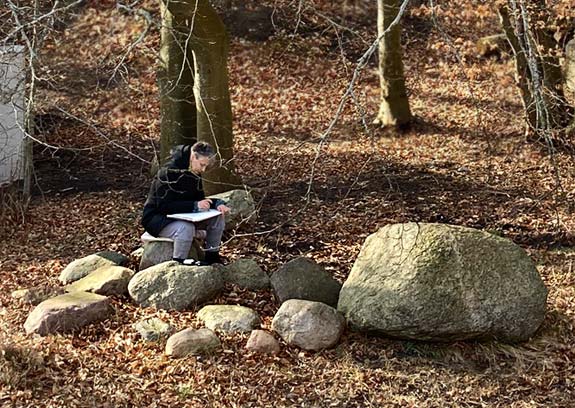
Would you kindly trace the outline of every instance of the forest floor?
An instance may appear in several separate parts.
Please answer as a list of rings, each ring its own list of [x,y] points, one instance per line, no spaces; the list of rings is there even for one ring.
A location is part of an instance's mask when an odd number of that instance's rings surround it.
[[[150,164],[159,142],[159,104],[154,65],[159,42],[158,26],[152,26],[146,38],[121,58],[145,27],[145,19],[116,8],[115,1],[89,1],[51,34],[42,52],[38,95],[37,136],[45,144],[35,144],[35,191],[27,210],[4,197],[0,247],[0,346],[0,406],[49,407],[299,406],[304,407],[570,407],[575,405],[575,334],[573,329],[575,310],[575,215],[575,169],[572,156],[559,152],[551,156],[543,145],[525,140],[521,105],[514,79],[511,57],[478,58],[474,43],[480,37],[500,32],[493,8],[480,1],[445,1],[433,11],[428,6],[411,7],[403,21],[404,62],[411,107],[416,119],[412,129],[400,133],[371,126],[379,105],[379,84],[374,57],[369,62],[332,127],[336,112],[360,58],[374,39],[376,28],[375,4],[364,2],[343,11],[340,2],[308,1],[298,15],[296,2],[269,2],[243,2],[244,7],[228,12],[225,19],[232,34],[229,65],[234,124],[236,167],[244,183],[253,189],[260,211],[255,229],[227,236],[223,254],[231,260],[251,256],[269,273],[296,256],[310,256],[343,283],[365,238],[385,224],[401,222],[439,222],[478,228],[510,239],[528,251],[548,288],[548,311],[543,325],[530,341],[512,346],[495,342],[419,343],[346,332],[336,348],[315,353],[285,346],[278,356],[256,356],[243,350],[247,336],[222,337],[223,353],[173,360],[163,355],[163,345],[141,342],[130,325],[141,318],[158,316],[177,328],[200,327],[194,311],[169,312],[139,307],[125,298],[114,298],[115,318],[72,334],[41,337],[26,336],[22,326],[33,306],[19,304],[10,295],[13,290],[35,286],[58,286],[58,274],[70,261],[104,249],[129,254],[139,246],[141,209],[148,190]],[[215,303],[242,304],[258,311],[267,330],[278,307],[271,291],[254,293],[229,286]],[[147,1],[142,4],[158,20],[157,2]]]

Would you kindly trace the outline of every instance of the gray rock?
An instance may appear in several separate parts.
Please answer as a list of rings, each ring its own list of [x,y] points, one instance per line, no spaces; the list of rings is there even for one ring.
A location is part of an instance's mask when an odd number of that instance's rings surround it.
[[[96,294],[85,292],[77,292],[75,293],[61,295],[44,301],[37,306],[28,317],[24,325],[27,334],[36,333],[43,336],[52,333],[59,333],[72,331],[85,326],[91,323],[104,320],[113,313],[113,308],[110,306],[108,298]]]
[[[11,293],[11,297],[23,303],[27,303],[31,304],[35,306],[47,299],[60,295],[64,293],[64,288],[60,287],[40,286],[35,287],[16,290]]]
[[[261,325],[261,321],[257,313],[248,307],[233,305],[209,305],[204,307],[198,312],[197,316],[199,320],[203,321],[207,328],[216,331],[221,331],[226,333],[245,332],[249,332]]]
[[[249,338],[245,347],[246,349],[257,353],[268,354],[276,354],[280,352],[280,345],[273,335],[263,330],[253,330],[251,333]]]
[[[174,310],[183,310],[210,300],[219,294],[224,286],[220,270],[209,266],[184,266],[172,260],[146,269],[136,274],[128,284],[128,290],[130,295],[135,302],[146,307],[152,306],[159,309]]]
[[[145,341],[155,342],[163,338],[167,338],[172,332],[172,328],[170,324],[158,318],[154,318],[146,319],[140,321],[134,324],[133,327],[140,335]]]
[[[334,346],[338,341],[345,327],[345,321],[342,315],[333,308],[323,303],[296,299],[290,299],[283,303],[274,317],[272,323],[272,329],[278,333],[287,344],[294,345],[304,349],[316,351]]]
[[[104,266],[115,265],[124,265],[129,261],[128,258],[118,253],[110,251],[102,251],[76,260],[67,265],[61,273],[59,279],[64,285],[80,279],[97,269]]]
[[[209,196],[209,198],[215,198],[224,200],[230,208],[232,210],[225,216],[226,224],[225,228],[227,231],[253,225],[257,217],[257,214],[254,201],[250,193],[246,190],[232,190],[218,194]]]
[[[266,273],[259,267],[255,260],[244,258],[245,259],[240,259],[225,267],[223,271],[223,276],[225,281],[246,289],[253,290],[258,290],[265,289],[270,287],[270,279]]]
[[[331,306],[336,307],[338,300],[341,284],[335,280],[332,276],[319,265],[307,258],[303,257],[299,257],[285,264],[272,274],[271,279],[272,286],[280,302],[283,302],[289,299],[302,299],[322,302]]]
[[[166,238],[157,238],[153,241],[145,241],[143,244],[143,251],[140,259],[139,270],[141,271],[150,267],[167,261],[171,261],[173,257],[173,241]],[[204,258],[203,252],[197,240],[194,240],[188,256],[188,258],[199,260],[203,260]]]
[[[385,226],[367,238],[348,278],[342,287],[338,308],[345,316],[353,329],[380,333],[385,335],[408,339],[442,341],[493,338],[508,342],[522,341],[532,336],[544,319],[547,291],[531,260],[522,249],[508,240],[485,232],[463,227],[438,224],[423,224],[409,223]]]
[[[109,265],[97,269],[86,276],[74,282],[66,287],[66,292],[77,292],[82,291],[91,292],[106,296],[115,295],[123,295],[127,294],[128,283],[135,273],[127,268],[115,265]]]
[[[175,358],[180,358],[190,354],[197,355],[211,352],[221,347],[220,339],[209,329],[203,329],[195,330],[190,328],[181,331],[171,336],[167,341],[165,349],[165,354]]]

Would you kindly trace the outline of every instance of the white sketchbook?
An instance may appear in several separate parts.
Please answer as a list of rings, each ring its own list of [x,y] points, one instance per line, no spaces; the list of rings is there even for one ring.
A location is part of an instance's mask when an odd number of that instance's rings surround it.
[[[182,213],[170,214],[166,216],[169,218],[178,219],[187,221],[192,222],[199,222],[219,215],[222,213],[219,211],[214,209],[210,209],[206,211],[195,212],[189,213]]]

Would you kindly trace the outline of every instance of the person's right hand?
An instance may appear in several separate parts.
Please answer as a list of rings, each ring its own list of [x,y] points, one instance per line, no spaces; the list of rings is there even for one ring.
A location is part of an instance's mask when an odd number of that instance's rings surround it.
[[[210,209],[212,203],[211,199],[206,199],[199,201],[198,204],[197,203],[198,211],[206,211],[209,209]]]

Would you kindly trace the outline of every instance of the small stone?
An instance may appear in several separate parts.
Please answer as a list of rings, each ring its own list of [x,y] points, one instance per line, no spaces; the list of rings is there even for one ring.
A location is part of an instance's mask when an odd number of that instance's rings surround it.
[[[218,330],[226,333],[243,332],[249,332],[255,328],[260,326],[261,321],[257,313],[248,307],[233,305],[209,305],[204,307],[199,311],[197,316],[199,320],[203,321],[207,328],[215,331]]]
[[[151,241],[144,241],[143,246],[142,253],[140,258],[139,269],[141,271],[153,266],[172,260],[173,256],[173,241],[167,238],[156,238]],[[188,254],[187,258],[199,260],[203,259],[203,252],[197,240],[194,240]]]
[[[304,349],[316,351],[334,346],[338,341],[345,327],[345,321],[342,315],[333,308],[323,303],[296,299],[290,299],[283,303],[273,319],[272,324],[272,329],[278,333],[287,344],[295,345]]]
[[[215,350],[221,347],[221,342],[214,332],[208,329],[201,329],[197,330],[189,328],[177,333],[171,336],[167,341],[165,349],[165,354],[175,358],[180,358],[190,354],[204,354]]]
[[[284,302],[289,299],[301,299],[322,302],[333,307],[337,306],[341,284],[337,281],[322,267],[310,259],[303,257],[299,257],[288,262],[271,275],[271,281],[272,286],[280,302]]]
[[[263,330],[253,330],[250,335],[245,348],[248,350],[259,353],[268,354],[275,354],[279,353],[280,349],[280,345],[273,335]]]
[[[255,260],[247,258],[240,259],[229,265],[224,268],[223,275],[225,281],[249,290],[258,290],[265,289],[270,287],[270,280],[268,276],[258,265]]]
[[[124,267],[113,265],[99,268],[88,275],[74,282],[66,287],[66,292],[77,292],[82,291],[91,292],[107,296],[114,295],[125,295],[128,291],[127,287],[130,280],[134,276],[134,271]]]
[[[168,337],[172,331],[172,328],[170,324],[158,318],[154,317],[155,318],[145,319],[133,324],[133,328],[139,333],[144,340],[154,342],[160,340],[161,338]]]
[[[485,57],[496,56],[500,57],[502,53],[506,53],[512,50],[505,34],[497,34],[480,38],[476,43],[476,48],[477,52],[480,57]]]
[[[108,299],[103,296],[86,292],[78,292],[62,295],[46,300],[39,304],[31,313],[24,324],[24,328],[28,334],[35,333],[42,335],[67,332],[75,330],[94,322],[101,321],[108,317],[113,311]]]

